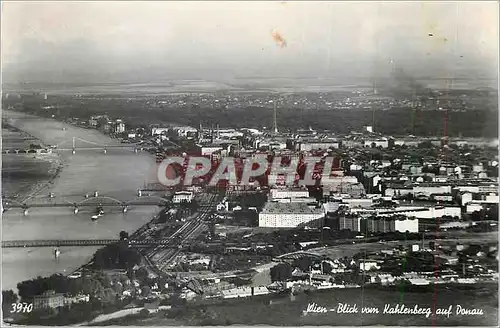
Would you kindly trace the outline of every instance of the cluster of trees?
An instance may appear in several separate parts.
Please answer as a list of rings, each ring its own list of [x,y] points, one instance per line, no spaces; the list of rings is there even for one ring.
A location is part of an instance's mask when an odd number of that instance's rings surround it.
[[[29,302],[37,295],[40,295],[47,291],[54,291],[58,293],[66,294],[72,296],[79,294],[79,293],[88,294],[92,296],[98,297],[109,302],[114,302],[117,291],[112,289],[111,282],[105,274],[95,272],[92,274],[84,272],[81,278],[72,279],[60,274],[55,274],[48,277],[39,277],[21,282],[17,286],[21,300]]]
[[[400,259],[396,258],[391,259],[384,261],[380,269],[385,272],[389,272],[395,275],[400,275],[405,272],[432,271],[436,270],[436,265],[441,266],[438,262],[436,262],[433,254],[429,252],[407,252],[404,257]]]
[[[53,309],[40,309],[32,312],[19,321],[18,324],[25,325],[48,326],[64,326],[73,325],[84,322],[90,321],[99,315],[114,312],[122,308],[130,302],[128,300],[118,301],[111,303],[104,302],[96,298],[91,298],[89,302],[83,303],[75,303],[58,308],[57,311]]]
[[[291,278],[292,277],[293,267],[288,263],[281,263],[271,268],[270,271],[271,280],[272,282],[279,281],[285,281]]]
[[[194,198],[191,202],[183,201],[179,204],[179,207],[181,211],[186,211],[190,214],[192,214],[199,210],[199,204]]]
[[[2,311],[3,317],[6,317],[10,312],[12,308],[11,304],[16,303],[17,303],[18,299],[18,296],[14,291],[10,290],[2,290]]]
[[[40,149],[42,148],[40,144],[30,144],[29,147],[31,149]]]
[[[233,218],[228,220],[233,225],[244,226],[248,226],[253,227],[258,226],[258,212],[251,210],[243,210],[241,211],[236,211],[233,213],[234,217]]]
[[[370,278],[362,272],[357,268],[355,268],[350,271],[336,274],[335,275],[332,279],[334,283],[339,284],[354,284],[361,285],[366,282],[368,282]]]
[[[57,110],[51,111],[42,110],[43,101],[36,99],[30,100],[24,99],[23,109],[28,112],[49,116],[53,114],[63,118],[76,117],[84,118],[93,115],[105,112],[112,116],[126,117],[130,121],[134,121],[138,124],[146,124],[154,122],[169,121],[175,116],[176,123],[197,126],[202,122],[206,124],[218,124],[222,127],[257,127],[262,126],[264,122],[272,123],[273,113],[271,108],[249,107],[220,111],[220,109],[199,107],[188,110],[181,108],[170,108],[163,106],[157,109],[153,109],[143,100],[136,100],[129,102],[123,99],[113,99],[75,100],[68,97],[58,97],[55,101],[59,106]],[[345,111],[325,109],[317,109],[313,110],[290,108],[280,108],[280,128],[285,129],[295,129],[310,126],[320,130],[328,129],[343,133],[348,133],[353,130],[361,130],[364,125],[372,122],[372,110],[356,109]],[[443,127],[443,112],[437,111],[419,111],[417,119],[410,108],[391,108],[391,110],[383,111],[377,110],[375,117],[375,129],[386,134],[395,135],[442,135]],[[450,136],[461,133],[465,136],[483,136],[496,137],[498,132],[498,110],[489,110],[486,104],[484,110],[473,110],[462,112],[449,112],[447,129]],[[316,117],[323,117],[319,122]]]
[[[498,204],[492,204],[494,205],[490,205],[487,209],[482,209],[479,211],[475,211],[470,215],[470,219],[473,221],[491,220],[498,221],[499,216],[498,215]]]
[[[240,205],[244,208],[253,207],[255,207],[259,209],[263,207],[267,201],[267,195],[264,193],[254,193],[250,194],[245,194],[236,196],[235,198],[231,200]]]
[[[108,245],[100,249],[94,254],[93,259],[93,267],[99,269],[122,269],[131,270],[133,267],[141,262],[141,256],[139,252],[134,248],[129,248],[127,242],[121,242],[109,245]]]
[[[262,262],[267,259],[265,256],[253,255],[242,253],[233,253],[215,258],[211,266],[213,271],[220,272],[240,269],[247,269],[255,266],[257,262]]]
[[[29,280],[24,281],[17,284],[18,292],[20,297],[22,301],[31,301],[34,296],[43,294],[45,292],[51,290],[55,291],[57,293],[61,293],[75,295],[79,293],[83,289],[83,285],[81,279],[70,279],[63,275],[59,274],[55,274],[48,277],[39,277]]]

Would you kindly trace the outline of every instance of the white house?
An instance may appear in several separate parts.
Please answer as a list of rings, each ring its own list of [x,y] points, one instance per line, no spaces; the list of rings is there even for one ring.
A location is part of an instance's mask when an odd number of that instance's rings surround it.
[[[377,261],[371,260],[361,260],[359,263],[359,267],[361,271],[368,271],[373,269],[378,270],[376,269],[380,269],[380,267]]]
[[[167,127],[153,127],[151,133],[152,136],[164,134],[164,133],[166,134],[168,132],[169,128]]]
[[[173,203],[178,204],[184,202],[190,202],[192,201],[194,197],[194,193],[189,191],[178,191],[180,192],[176,192],[173,197]]]

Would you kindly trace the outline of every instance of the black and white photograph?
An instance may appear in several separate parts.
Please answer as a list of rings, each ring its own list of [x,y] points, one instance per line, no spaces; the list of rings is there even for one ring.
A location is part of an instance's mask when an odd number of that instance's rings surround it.
[[[1,1],[1,247],[2,326],[375,326],[498,327],[499,117],[499,1],[491,1],[95,1],[6,1]]]

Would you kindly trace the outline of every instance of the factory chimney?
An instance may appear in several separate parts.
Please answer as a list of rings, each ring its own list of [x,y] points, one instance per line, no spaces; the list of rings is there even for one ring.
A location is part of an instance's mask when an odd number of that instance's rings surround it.
[[[274,106],[274,132],[277,133],[278,133],[277,120],[277,105],[276,101],[273,102]]]

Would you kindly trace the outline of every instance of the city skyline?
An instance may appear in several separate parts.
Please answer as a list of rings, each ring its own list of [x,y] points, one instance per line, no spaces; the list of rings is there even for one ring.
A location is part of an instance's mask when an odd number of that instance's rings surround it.
[[[483,78],[496,80],[498,68],[498,4],[494,2],[461,2],[433,3],[425,2],[385,3],[307,2],[155,2],[126,3],[120,2],[3,2],[2,7],[2,65],[4,82],[11,83],[31,81],[64,83],[77,82],[122,82],[167,80],[171,78],[199,78],[220,80],[245,77],[267,78],[278,77],[311,77],[360,78],[387,77],[396,68],[415,78]]]

